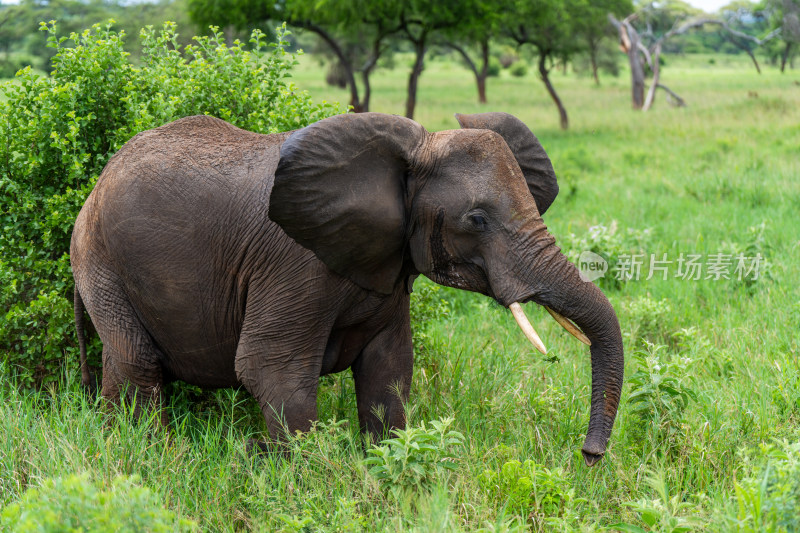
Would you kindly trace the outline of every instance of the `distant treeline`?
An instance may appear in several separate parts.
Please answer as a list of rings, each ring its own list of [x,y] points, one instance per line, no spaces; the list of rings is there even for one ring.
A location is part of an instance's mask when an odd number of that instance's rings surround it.
[[[124,30],[127,35],[127,49],[136,56],[140,50],[138,34],[140,30],[148,25],[159,27],[167,20],[177,23],[184,33],[184,44],[188,44],[188,38],[196,34],[196,24],[189,18],[186,0],[164,0],[149,2],[133,2],[121,0],[20,0],[18,4],[0,4],[0,78],[12,77],[19,68],[28,65],[47,71],[50,67],[50,59],[56,50],[47,46],[47,35],[40,30],[42,22],[57,21],[60,35],[67,35],[71,32],[82,32],[92,25],[114,19],[117,30]]]
[[[128,34],[126,45],[135,58],[138,53],[138,31],[148,25],[160,26],[166,19],[177,23],[181,33],[176,44],[188,44],[188,37],[218,26],[229,39],[247,36],[254,27],[267,31],[286,20],[307,49],[329,58],[328,82],[349,89],[349,103],[355,111],[369,111],[371,94],[370,77],[378,68],[394,65],[393,55],[399,51],[414,54],[407,85],[406,116],[413,118],[419,81],[427,56],[446,53],[458,58],[474,74],[479,102],[487,102],[486,79],[506,67],[518,75],[534,68],[559,110],[562,127],[568,127],[567,113],[549,76],[554,67],[590,74],[599,85],[599,71],[616,75],[622,55],[619,51],[620,34],[609,21],[609,14],[630,23],[646,47],[683,23],[705,14],[681,0],[646,2],[627,0],[430,0],[161,0],[155,3],[118,0],[23,0],[17,5],[0,5],[0,77],[9,77],[26,63],[45,70],[52,52],[38,28],[41,21],[57,20],[60,34],[82,30],[94,23],[111,19]],[[735,0],[714,15],[726,25],[706,25],[663,42],[662,53],[742,53],[757,54],[770,63],[793,67],[793,60],[800,52],[800,0]],[[773,32],[775,36],[760,46],[736,36],[735,32],[760,38]]]

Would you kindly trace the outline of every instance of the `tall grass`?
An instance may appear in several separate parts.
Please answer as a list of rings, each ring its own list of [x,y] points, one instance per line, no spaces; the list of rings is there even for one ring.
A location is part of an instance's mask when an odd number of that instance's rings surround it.
[[[12,502],[45,479],[83,472],[108,484],[118,474],[136,474],[177,513],[197,521],[204,530],[360,531],[365,530],[418,531],[592,530],[605,526],[663,532],[682,525],[698,530],[791,531],[781,512],[800,514],[797,448],[787,444],[800,439],[800,363],[797,334],[800,323],[800,225],[800,88],[796,71],[782,76],[767,67],[761,77],[745,65],[668,57],[662,80],[688,100],[689,108],[670,108],[662,97],[648,114],[630,110],[627,78],[603,78],[599,89],[587,79],[558,75],[553,79],[571,115],[571,130],[559,131],[557,114],[537,78],[505,76],[489,80],[489,105],[479,107],[469,73],[454,62],[429,62],[421,81],[417,119],[430,130],[456,128],[453,112],[508,111],[526,121],[544,144],[562,181],[562,194],[545,217],[548,226],[567,252],[592,244],[589,227],[616,228],[603,246],[677,259],[680,254],[762,254],[769,266],[756,281],[676,279],[674,263],[667,278],[601,284],[619,314],[626,346],[626,384],[609,451],[598,467],[585,468],[579,452],[589,415],[590,369],[588,351],[532,304],[527,311],[551,351],[547,359],[533,352],[506,311],[482,296],[448,289],[432,293],[448,301],[449,313],[423,323],[408,414],[411,427],[450,416],[465,442],[452,450],[455,469],[434,479],[434,491],[414,501],[393,498],[369,472],[358,429],[352,380],[347,373],[323,378],[319,404],[321,425],[292,442],[288,454],[256,457],[246,453],[246,440],[265,430],[256,407],[244,392],[222,391],[199,405],[186,390],[172,397],[170,430],[156,430],[123,411],[109,414],[70,383],[59,393],[17,394],[11,386],[0,389],[0,505]],[[532,461],[536,490],[575,491],[570,508],[544,516],[522,496],[529,486],[506,465]],[[400,113],[403,107],[405,71],[399,68],[376,75],[373,111]],[[344,92],[327,87],[313,58],[305,57],[293,80],[317,99],[347,101]],[[479,480],[504,479],[491,488]]]

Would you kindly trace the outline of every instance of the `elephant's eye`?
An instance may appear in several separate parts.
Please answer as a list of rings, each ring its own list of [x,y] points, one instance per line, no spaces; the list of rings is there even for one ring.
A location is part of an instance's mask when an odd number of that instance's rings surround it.
[[[486,229],[488,224],[486,218],[481,214],[470,214],[470,219],[474,226],[479,229]]]

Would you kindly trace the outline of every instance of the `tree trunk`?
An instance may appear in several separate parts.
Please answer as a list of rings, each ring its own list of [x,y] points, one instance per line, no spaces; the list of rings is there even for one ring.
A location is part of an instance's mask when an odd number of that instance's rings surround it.
[[[642,62],[639,56],[639,34],[634,30],[630,36],[630,47],[628,51],[629,62],[631,71],[632,89],[632,105],[634,109],[641,109],[644,104],[644,97],[645,77]]]
[[[597,53],[597,48],[596,43],[591,43],[589,48],[590,54],[590,60],[593,78],[595,82],[596,86],[600,86],[600,82],[598,74]]]
[[[608,14],[608,20],[618,29],[620,36],[620,47],[628,56],[631,74],[632,96],[632,105],[634,109],[641,109],[644,103],[644,72],[642,63],[639,57],[640,49],[640,37],[638,33],[629,22],[630,16],[622,21],[617,20],[612,14]]]
[[[477,83],[478,95],[478,100],[480,104],[487,104],[486,91],[486,78],[480,76],[476,78]]]
[[[642,111],[648,111],[654,102],[656,88],[658,87],[660,79],[660,61],[661,45],[659,42],[655,47],[652,57],[651,67],[653,72],[653,79],[647,94],[647,96],[642,107]]]
[[[380,38],[375,42],[373,54],[371,56],[361,69],[362,81],[364,88],[364,93],[361,106],[363,112],[368,112],[369,110],[371,95],[371,88],[370,77],[372,72],[377,65],[378,59],[380,55],[380,40],[383,38]]]
[[[364,88],[364,92],[363,99],[361,103],[361,112],[369,112],[370,101],[371,95],[371,87],[369,78],[370,76],[370,71],[365,70],[361,72],[362,76],[362,80]]]
[[[754,64],[756,69],[759,74],[761,74],[761,70],[758,62],[755,56],[750,49],[745,49],[746,52],[749,56]]]
[[[490,57],[489,50],[489,43],[488,38],[481,41],[482,66],[479,73],[476,73],[476,78],[478,90],[479,103],[483,104],[487,104],[486,89],[486,82],[489,70],[489,61]]]
[[[337,57],[345,71],[347,83],[350,90],[350,104],[356,113],[364,111],[359,98],[353,67],[341,48],[332,36],[320,26],[309,22],[303,22],[293,21],[292,23],[315,33],[321,37],[328,45]]]
[[[568,129],[569,123],[567,113],[549,78],[549,71],[546,66],[547,54],[540,50],[539,53],[539,58],[538,67],[541,78],[546,87],[549,94],[558,108],[560,119],[560,127],[564,130]]]
[[[481,58],[482,63],[480,71],[474,62],[464,48],[456,44],[449,42],[445,44],[460,54],[475,77],[478,94],[478,99],[479,103],[483,104],[487,103],[486,94],[486,80],[488,76],[489,60],[489,43],[487,38],[481,42]]]
[[[410,119],[413,119],[416,105],[416,96],[419,76],[420,76],[424,67],[424,57],[426,49],[426,35],[424,32],[417,41],[413,41],[415,50],[415,62],[412,68],[409,78],[407,91],[406,110],[405,116]]]
[[[786,41],[786,46],[783,54],[782,57],[780,70],[782,74],[785,72],[785,67],[791,51],[792,45],[794,43]]]

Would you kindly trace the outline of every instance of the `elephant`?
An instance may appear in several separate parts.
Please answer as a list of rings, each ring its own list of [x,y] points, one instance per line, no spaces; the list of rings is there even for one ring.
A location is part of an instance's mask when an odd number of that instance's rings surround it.
[[[408,398],[414,359],[408,306],[414,279],[422,274],[437,284],[482,293],[511,310],[528,338],[543,352],[544,346],[519,305],[531,301],[546,307],[560,323],[590,346],[592,371],[590,416],[582,452],[589,467],[605,454],[619,402],[623,377],[623,344],[617,316],[607,298],[594,284],[582,280],[577,269],[560,251],[541,218],[559,193],[555,171],[540,142],[522,121],[507,113],[456,114],[461,129],[430,133],[413,120],[379,113],[341,114],[294,131],[267,135],[248,132],[212,116],[190,116],[134,136],[110,159],[76,219],[70,249],[75,285],[74,299],[84,385],[92,381],[86,363],[84,309],[102,341],[102,396],[114,403],[135,397],[138,405],[162,405],[164,384],[177,380],[208,388],[244,386],[258,401],[272,439],[310,429],[317,416],[316,399],[320,376],[352,369],[360,429],[374,438],[405,425],[404,403]]]

